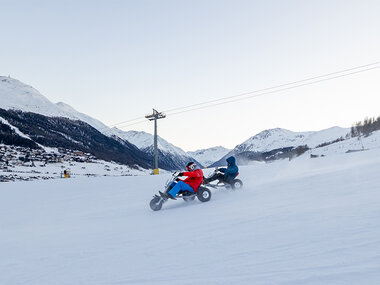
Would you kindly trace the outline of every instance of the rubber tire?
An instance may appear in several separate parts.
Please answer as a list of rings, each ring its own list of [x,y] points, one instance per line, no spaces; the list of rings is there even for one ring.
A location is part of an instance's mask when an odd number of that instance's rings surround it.
[[[150,202],[150,207],[153,211],[157,211],[161,210],[163,203],[163,201],[159,202],[161,199],[160,197],[154,197]]]
[[[239,179],[234,179],[231,184],[231,188],[234,190],[238,190],[242,189],[243,185],[243,182]]]
[[[198,189],[197,194],[198,199],[202,202],[208,202],[211,198],[211,191],[208,189],[204,187],[202,187]]]

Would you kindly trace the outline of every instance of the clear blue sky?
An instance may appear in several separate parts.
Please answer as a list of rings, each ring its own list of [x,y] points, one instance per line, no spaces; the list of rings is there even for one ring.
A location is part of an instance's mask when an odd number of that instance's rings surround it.
[[[109,125],[142,116],[150,112],[152,107],[164,110],[268,87],[373,62],[380,60],[380,1],[329,1],[325,0],[312,1],[123,1],[0,1],[0,74],[11,76],[33,86],[53,102],[63,101],[79,111],[94,117]],[[258,98],[168,117],[159,123],[159,135],[187,151],[220,145],[232,148],[258,132],[268,128],[282,127],[295,131],[317,130],[337,125],[348,127],[354,122],[368,116],[380,116],[380,69],[369,72]],[[152,124],[147,122],[124,128],[152,132]]]

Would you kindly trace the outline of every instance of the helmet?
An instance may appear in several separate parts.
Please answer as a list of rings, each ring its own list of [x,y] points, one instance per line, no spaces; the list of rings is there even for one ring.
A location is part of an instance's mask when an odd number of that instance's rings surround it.
[[[196,164],[194,162],[190,162],[186,165],[186,169],[189,171],[194,171],[196,168]]]

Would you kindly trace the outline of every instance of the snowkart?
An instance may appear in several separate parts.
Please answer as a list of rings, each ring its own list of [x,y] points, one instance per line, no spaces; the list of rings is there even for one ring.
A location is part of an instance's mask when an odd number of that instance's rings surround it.
[[[243,183],[240,179],[236,179],[236,178],[239,174],[238,172],[234,179],[230,182],[218,179],[216,180],[217,182],[216,184],[211,182],[205,185],[212,187],[213,188],[222,188],[236,190],[242,189],[243,185]],[[211,172],[209,176],[206,179],[206,180],[211,177],[219,173],[219,169],[217,166],[214,171],[215,172]]]
[[[192,201],[197,197],[199,201],[204,202],[208,202],[211,198],[211,191],[205,187],[201,185],[200,186],[197,190],[195,194],[189,191],[180,191],[175,198],[175,199],[179,198],[182,199],[187,202]],[[153,211],[157,211],[161,210],[162,206],[167,200],[157,193],[150,202],[150,207]],[[172,188],[172,186],[173,182],[177,182],[179,178],[178,177],[178,173],[174,172],[170,178],[169,178],[165,184],[165,189],[164,193],[168,193]]]

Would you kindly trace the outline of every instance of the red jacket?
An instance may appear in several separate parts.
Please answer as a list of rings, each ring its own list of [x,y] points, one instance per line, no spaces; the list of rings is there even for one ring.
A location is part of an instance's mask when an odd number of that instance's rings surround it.
[[[193,188],[195,193],[196,193],[200,185],[203,181],[203,172],[201,169],[197,169],[191,172],[184,172],[183,175],[188,177],[184,180],[183,181]]]

